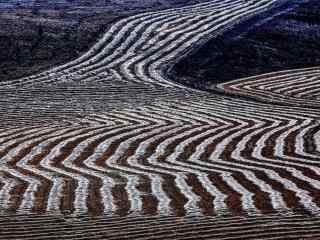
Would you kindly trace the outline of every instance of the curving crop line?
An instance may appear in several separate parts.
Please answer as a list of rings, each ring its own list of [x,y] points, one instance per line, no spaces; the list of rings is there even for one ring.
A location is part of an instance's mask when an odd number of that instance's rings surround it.
[[[10,211],[19,214],[8,221],[0,220],[0,238],[55,239],[50,233],[62,232],[59,237],[83,239],[91,231],[96,231],[95,238],[119,239],[128,235],[135,239],[188,239],[194,230],[201,231],[202,239],[292,239],[298,234],[306,238],[320,235],[317,216],[307,220],[296,212],[319,215],[320,166],[319,125],[320,111],[318,107],[319,83],[319,68],[302,69],[278,72],[223,83],[212,87],[225,94],[208,93],[192,89],[171,81],[165,75],[178,60],[209,39],[221,34],[247,18],[286,2],[278,0],[224,0],[213,1],[185,7],[141,14],[123,19],[111,26],[99,42],[80,58],[42,73],[19,79],[0,83],[0,207],[3,217]],[[66,231],[66,223],[53,220],[62,214],[77,217],[88,214],[108,217],[97,225],[91,220],[72,224],[73,232]],[[41,221],[51,224],[44,233],[38,225]],[[25,221],[16,232],[11,230],[20,219]],[[269,220],[278,221],[279,225],[272,225]],[[118,232],[125,224],[127,230]],[[278,218],[266,214],[277,213]],[[223,226],[222,221],[228,221],[228,226]],[[259,230],[265,226],[268,233]],[[161,227],[153,226],[158,221]],[[242,219],[239,214],[248,216]]]

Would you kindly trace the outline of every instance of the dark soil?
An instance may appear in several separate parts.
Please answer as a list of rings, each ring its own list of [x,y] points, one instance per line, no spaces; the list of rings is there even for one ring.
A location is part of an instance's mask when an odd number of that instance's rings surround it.
[[[49,0],[0,0],[0,81],[13,79],[28,75],[74,59],[94,44],[97,40],[108,28],[112,23],[121,18],[146,11],[170,8],[200,2],[204,2],[206,0],[154,0],[150,1],[128,0],[61,0],[57,1]]]
[[[217,83],[264,73],[281,70],[308,67],[320,65],[320,2],[317,0],[311,0],[307,1],[299,1],[299,5],[294,5],[290,10],[275,16],[269,20],[259,19],[262,23],[251,25],[246,27],[240,26],[243,31],[237,34],[228,33],[208,42],[198,50],[185,58],[173,67],[170,73],[179,82],[198,88],[207,88]],[[271,17],[266,14],[265,17]]]
[[[145,11],[162,9],[207,1],[205,0],[162,0],[142,1],[98,0],[94,1],[84,0],[63,0],[59,1],[41,0],[9,0],[0,2],[0,81],[18,78],[61,64],[74,59],[95,43],[113,22],[121,18]],[[235,29],[236,34],[225,34],[208,42],[199,49],[176,64],[172,70],[171,75],[179,82],[200,88],[206,88],[216,83],[273,71],[320,65],[320,2],[316,0],[303,0],[298,6],[263,23],[254,25],[252,21]],[[264,20],[262,16],[258,21]],[[265,17],[269,17],[266,13]]]

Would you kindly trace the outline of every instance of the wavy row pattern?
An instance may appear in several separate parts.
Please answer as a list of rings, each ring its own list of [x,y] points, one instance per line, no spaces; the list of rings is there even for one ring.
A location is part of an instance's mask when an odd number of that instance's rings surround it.
[[[1,115],[0,132],[0,208],[3,212],[71,214],[78,215],[89,213],[96,215],[121,216],[153,215],[170,216],[207,216],[245,213],[251,215],[280,212],[293,214],[297,211],[318,215],[320,208],[320,162],[319,120],[320,114],[317,99],[319,93],[318,68],[288,71],[233,81],[215,86],[221,92],[244,96],[214,94],[194,90],[173,82],[166,78],[166,73],[175,62],[205,41],[226,31],[245,19],[286,2],[278,0],[213,0],[208,2],[180,8],[141,14],[120,20],[108,29],[102,39],[80,58],[45,72],[21,79],[0,83],[0,111]],[[221,235],[226,231],[238,230],[238,224],[248,225],[249,230],[242,234],[248,239],[262,235],[253,229],[257,226],[248,220],[230,219],[233,224],[219,230],[220,219],[208,228],[210,220],[180,223],[185,227],[194,224],[205,232],[203,239]],[[303,234],[299,217],[294,220],[285,219],[283,225],[271,227],[272,231],[282,233],[277,237]],[[159,239],[156,235],[149,238],[143,235],[144,229],[149,223],[138,219],[128,225],[128,232],[135,234],[136,239]],[[309,222],[308,230],[311,234],[319,220],[315,219]],[[36,231],[37,219],[29,221],[32,231]],[[10,221],[4,231],[8,235],[13,225]],[[163,224],[169,232],[169,220],[164,218]],[[130,224],[140,224],[141,229],[135,231]],[[110,235],[108,239],[119,239],[117,234]],[[114,222],[112,228],[116,232],[119,227]],[[292,226],[292,233],[282,226]],[[32,234],[25,238],[36,239]],[[89,228],[99,228],[89,223]],[[161,235],[165,240],[171,235]],[[265,219],[261,218],[258,222],[263,224]],[[274,239],[271,233],[266,237]],[[21,232],[16,232],[17,238]]]
[[[231,81],[227,83],[223,83],[213,87],[214,88],[223,92],[231,93],[242,96],[251,97],[263,101],[279,103],[289,105],[304,107],[310,107],[319,108],[319,89],[320,85],[319,80],[319,68],[315,68],[299,69],[272,73]]]

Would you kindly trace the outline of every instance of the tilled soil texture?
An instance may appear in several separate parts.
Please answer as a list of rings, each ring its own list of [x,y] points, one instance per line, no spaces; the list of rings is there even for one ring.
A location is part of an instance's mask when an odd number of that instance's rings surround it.
[[[211,40],[177,63],[169,74],[181,83],[198,88],[212,88],[215,84],[237,79],[281,70],[311,67],[316,66],[320,64],[320,2],[315,0],[307,0],[305,1],[290,1],[285,7],[262,14],[255,19],[251,19],[246,23],[242,23],[237,27],[229,31],[229,32]]]
[[[52,67],[66,62],[75,58],[85,52],[116,20],[142,12],[170,8],[192,4],[206,1],[204,0],[161,0],[143,1],[135,0],[131,1],[111,0],[98,0],[94,1],[82,0],[73,1],[69,0],[53,1],[49,0],[36,0],[32,1],[26,0],[0,1],[0,81],[14,79],[33,74]]]

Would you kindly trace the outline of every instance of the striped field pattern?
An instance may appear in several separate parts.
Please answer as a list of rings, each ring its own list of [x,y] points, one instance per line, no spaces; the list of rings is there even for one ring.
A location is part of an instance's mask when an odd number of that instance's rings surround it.
[[[249,97],[262,101],[280,103],[288,105],[319,108],[320,84],[320,70],[317,66],[313,68],[290,70],[266,74],[249,78],[236,80],[226,83],[219,84],[213,87],[215,89],[224,92],[232,93],[237,95]]]
[[[287,2],[278,0],[213,0],[191,6],[141,14],[122,19],[110,27],[100,41],[80,58],[45,72],[24,78],[0,83],[0,209],[2,213],[0,221],[0,239],[170,239],[282,239],[320,239],[319,215],[320,205],[320,111],[318,107],[319,81],[318,68],[288,71],[233,81],[215,86],[216,94],[194,90],[171,81],[165,75],[178,60],[209,39],[213,38],[252,16]]]

